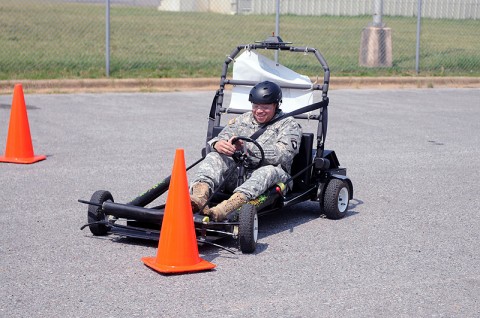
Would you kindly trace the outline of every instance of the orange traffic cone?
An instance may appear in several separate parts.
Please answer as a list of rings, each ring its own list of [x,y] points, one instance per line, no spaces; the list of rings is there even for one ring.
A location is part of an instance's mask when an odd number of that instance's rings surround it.
[[[156,258],[154,257],[142,257],[144,264],[161,273],[177,273],[190,272],[213,269],[216,265],[204,260],[199,257],[195,231],[193,220],[187,179],[185,162],[183,149],[177,149],[175,157],[162,225]]]
[[[0,156],[0,162],[18,163],[29,164],[46,159],[46,156],[42,155],[38,156],[34,156],[33,146],[32,144],[26,107],[24,97],[22,86],[21,84],[16,84],[14,88],[13,98],[10,116],[10,120],[6,146],[5,156]]]

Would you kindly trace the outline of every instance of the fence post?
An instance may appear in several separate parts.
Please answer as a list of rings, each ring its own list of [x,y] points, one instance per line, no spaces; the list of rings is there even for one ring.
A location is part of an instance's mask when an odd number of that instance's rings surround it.
[[[106,42],[105,44],[106,48],[105,54],[106,68],[106,77],[109,77],[110,73],[110,0],[106,0],[106,36],[105,34]]]
[[[383,9],[383,0],[375,0],[374,3],[373,22],[373,26],[376,27],[382,27],[386,26],[382,23]]]
[[[420,43],[421,23],[421,16],[422,4],[422,0],[417,0],[418,4],[417,9],[417,24],[416,43],[416,58],[415,67],[416,75],[419,75],[419,69],[420,49]]]
[[[279,25],[280,7],[280,0],[276,0],[276,15],[275,32],[275,36],[279,36]],[[274,59],[277,64],[279,63],[278,55],[278,51],[277,49],[274,53]]]

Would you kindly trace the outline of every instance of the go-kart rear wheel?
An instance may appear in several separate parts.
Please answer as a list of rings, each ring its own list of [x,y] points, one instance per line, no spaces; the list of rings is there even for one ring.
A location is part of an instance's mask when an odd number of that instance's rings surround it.
[[[257,211],[255,206],[247,203],[240,208],[239,215],[239,234],[238,232],[239,240],[239,246],[242,253],[253,253],[256,247],[258,236],[258,218]]]
[[[338,179],[331,179],[327,185],[324,195],[323,202],[323,210],[328,219],[338,219],[342,218],[347,214],[350,194],[349,188],[346,182]]]
[[[101,207],[93,205],[88,205],[88,218],[89,228],[92,234],[96,236],[103,236],[108,234],[109,228],[104,224],[99,224],[94,222],[104,221],[108,221],[108,218]],[[101,204],[106,201],[112,201],[113,203],[113,198],[110,192],[103,190],[98,190],[91,196],[90,202],[94,203]],[[89,224],[93,223],[95,224]]]

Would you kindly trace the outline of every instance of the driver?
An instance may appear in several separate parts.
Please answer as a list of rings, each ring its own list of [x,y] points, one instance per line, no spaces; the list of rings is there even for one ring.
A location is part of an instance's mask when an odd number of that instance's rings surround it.
[[[288,117],[272,124],[260,135],[256,141],[263,148],[265,157],[262,165],[254,170],[247,170],[247,180],[237,187],[237,173],[229,173],[237,167],[232,157],[236,150],[241,150],[245,143],[250,153],[259,154],[258,148],[252,142],[247,143],[240,140],[232,145],[232,139],[239,136],[249,137],[265,124],[284,113],[279,109],[282,99],[282,91],[278,85],[269,81],[264,81],[254,86],[250,91],[249,100],[252,104],[252,110],[230,120],[225,128],[215,138],[211,139],[208,143],[212,150],[201,163],[191,184],[191,200],[193,211],[199,211],[206,203],[212,191],[218,188],[227,176],[231,176],[225,183],[225,190],[233,192],[232,196],[228,199],[211,208],[205,207],[203,213],[210,216],[217,222],[225,219],[229,213],[237,209],[247,202],[257,197],[269,188],[279,182],[285,183],[290,177],[290,172],[293,158],[299,151],[302,133],[301,127],[292,117]]]

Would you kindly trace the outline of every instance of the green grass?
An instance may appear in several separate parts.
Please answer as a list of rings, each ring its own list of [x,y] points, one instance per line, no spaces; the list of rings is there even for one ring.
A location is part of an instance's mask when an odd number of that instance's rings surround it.
[[[275,25],[275,16],[246,15],[242,16],[201,13],[160,12],[152,8],[111,6],[111,54],[110,75],[115,78],[214,77],[219,76],[224,59],[237,45],[262,40],[271,35]],[[105,5],[82,4],[42,1],[32,1],[27,4],[17,0],[0,0],[0,79],[100,78],[105,76]],[[371,20],[371,16],[347,17],[285,15],[280,18],[280,32],[283,39],[296,45],[314,47],[320,50],[329,64],[332,74],[336,76],[365,76],[414,75],[415,69],[416,17],[384,17],[384,21],[392,30],[393,54],[393,68],[367,68],[358,66],[358,59],[361,31]],[[442,20],[422,19],[421,54],[421,75],[448,76],[480,76],[480,20]],[[307,74],[322,74],[318,64],[312,57],[304,58],[302,53],[284,55],[280,53],[280,62],[297,70],[305,70]]]

